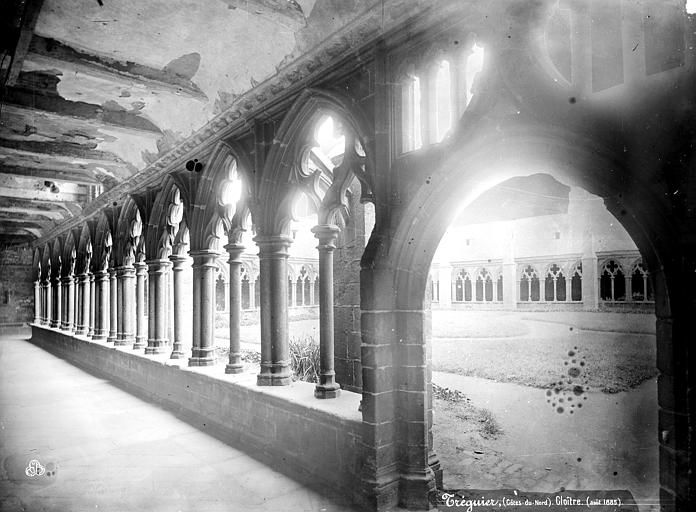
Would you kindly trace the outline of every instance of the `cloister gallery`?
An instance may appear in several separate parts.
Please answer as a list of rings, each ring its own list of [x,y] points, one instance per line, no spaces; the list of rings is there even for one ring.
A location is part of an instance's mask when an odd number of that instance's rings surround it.
[[[693,333],[696,314],[696,180],[694,173],[694,51],[696,20],[681,1],[350,1],[280,1],[150,2],[146,5],[44,1],[11,2],[3,62],[0,230],[3,246],[3,322],[30,322],[33,343],[199,420],[226,442],[259,449],[267,459],[307,475],[369,509],[430,509],[442,472],[432,437],[432,394],[429,334],[431,307],[491,306],[522,309],[562,302],[586,310],[625,306],[656,312],[661,510],[688,510],[695,498]],[[565,186],[563,212],[569,224],[547,225],[550,258],[535,259],[524,244],[524,227],[500,224],[494,229],[519,235],[495,256],[467,242],[488,239],[470,222],[456,238],[469,256],[436,258],[436,248],[460,214],[492,190],[531,176]],[[296,306],[318,306],[321,369],[317,384],[293,382],[289,362],[289,316]],[[245,310],[259,308],[260,363],[253,379],[246,378],[240,358],[240,324]],[[578,197],[600,202],[625,241],[621,247],[604,247],[588,229]],[[215,352],[215,317],[218,307],[229,317],[229,357],[220,365]],[[499,207],[493,195],[485,203],[491,211]]]

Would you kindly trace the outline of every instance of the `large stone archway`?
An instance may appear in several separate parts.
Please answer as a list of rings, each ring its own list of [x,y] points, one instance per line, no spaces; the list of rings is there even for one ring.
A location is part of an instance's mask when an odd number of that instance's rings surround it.
[[[424,497],[437,475],[439,464],[432,450],[432,413],[430,348],[426,342],[430,329],[425,300],[429,266],[440,239],[459,209],[493,186],[512,177],[544,172],[566,184],[579,186],[603,198],[607,207],[632,236],[648,264],[655,269],[653,276],[656,301],[660,423],[660,481],[663,504],[667,506],[675,503],[676,486],[684,486],[687,477],[679,472],[679,461],[685,461],[688,441],[685,394],[674,386],[688,386],[682,363],[688,356],[687,337],[674,326],[688,324],[685,307],[672,308],[674,297],[686,298],[691,292],[679,276],[684,269],[675,259],[674,239],[666,236],[677,220],[670,221],[668,205],[657,192],[661,185],[646,181],[644,169],[621,169],[616,157],[595,141],[567,131],[548,132],[528,125],[526,129],[498,130],[495,138],[474,137],[465,142],[401,163],[409,178],[399,190],[402,207],[391,210],[388,224],[380,224],[362,261],[364,398],[375,406],[365,409],[364,420],[378,432],[391,429],[403,435],[392,447],[374,446],[377,455],[387,449],[395,460],[393,478],[399,482],[399,502],[406,507],[425,506]],[[380,412],[393,407],[388,423]],[[427,167],[427,162],[440,162],[437,168]],[[392,379],[379,378],[388,374]]]

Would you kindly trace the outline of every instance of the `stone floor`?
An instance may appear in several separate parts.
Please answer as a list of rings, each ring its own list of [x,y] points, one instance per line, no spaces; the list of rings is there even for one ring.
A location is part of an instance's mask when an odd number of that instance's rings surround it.
[[[106,380],[96,377],[29,343],[26,331],[18,334],[0,333],[0,510],[5,511],[168,511],[348,511],[357,510],[336,497],[328,498],[187,424],[168,411],[127,393]],[[43,475],[26,476],[31,460],[37,460],[32,470]]]

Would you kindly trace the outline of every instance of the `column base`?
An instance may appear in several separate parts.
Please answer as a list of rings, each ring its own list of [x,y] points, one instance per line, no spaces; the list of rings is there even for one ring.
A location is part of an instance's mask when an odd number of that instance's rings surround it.
[[[193,356],[189,358],[188,366],[212,366],[216,364],[217,360],[215,355],[215,351],[214,347],[208,347],[204,348],[194,348],[192,351]]]
[[[262,365],[261,372],[257,376],[257,386],[283,386],[291,384],[292,380],[292,376],[287,366],[283,367],[275,367],[275,373],[269,368]]]
[[[399,494],[399,482],[397,473],[393,471],[386,475],[381,476],[376,479],[369,479],[363,478],[361,483],[362,493],[361,503],[365,508],[376,511],[391,510],[397,505]]]
[[[86,328],[78,326],[76,329],[74,334],[80,336],[86,336],[88,331]]]
[[[145,355],[155,355],[162,354],[167,352],[167,340],[149,340],[145,344],[143,338],[143,345],[141,345],[145,347]]]
[[[116,346],[132,346],[135,342],[135,338],[133,337],[124,336],[120,338],[117,338],[114,344]]]
[[[109,343],[115,343],[117,339],[116,335],[111,333],[110,333],[106,340],[108,344]]]
[[[147,347],[147,341],[145,337],[140,336],[136,336],[134,346],[133,344],[133,349],[136,350],[141,349]]]
[[[186,354],[182,351],[178,349],[174,349],[176,350],[173,350],[170,356],[170,359],[182,359],[186,358]]]
[[[435,483],[435,476],[428,466],[424,474],[402,474],[400,479],[399,488],[399,506],[411,510],[432,510],[437,508],[437,491]]]
[[[214,366],[217,362],[214,357],[191,357],[188,361],[188,366]]]
[[[107,337],[105,333],[95,333],[92,338],[93,340],[98,341],[103,341],[107,339]]]
[[[52,321],[49,323],[49,327],[54,328],[58,328],[59,326],[59,325],[58,321]]]
[[[244,369],[244,365],[241,363],[227,363],[225,369],[225,373],[228,374],[236,374],[243,373]]]
[[[315,398],[322,399],[326,399],[337,398],[340,394],[341,389],[339,383],[333,383],[331,384],[317,384],[315,388],[314,393]]]

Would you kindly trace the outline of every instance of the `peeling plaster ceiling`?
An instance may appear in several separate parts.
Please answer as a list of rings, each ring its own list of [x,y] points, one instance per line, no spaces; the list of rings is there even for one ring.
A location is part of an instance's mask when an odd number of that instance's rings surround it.
[[[312,22],[321,28],[321,40],[345,21],[341,16],[325,19],[338,0],[209,0],[204,2],[183,0],[7,0],[0,9],[2,98],[0,114],[0,244],[28,242],[80,211],[90,200],[141,170],[163,150],[180,141],[205,124],[233,98],[274,74],[283,61],[306,46]],[[354,9],[362,2],[349,2]],[[347,20],[355,13],[343,13]]]

